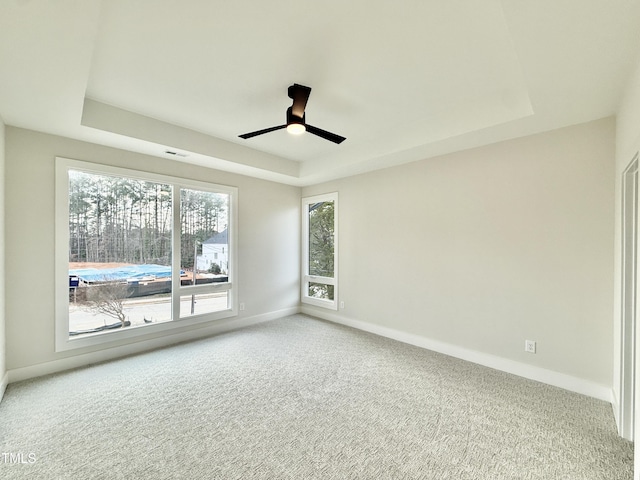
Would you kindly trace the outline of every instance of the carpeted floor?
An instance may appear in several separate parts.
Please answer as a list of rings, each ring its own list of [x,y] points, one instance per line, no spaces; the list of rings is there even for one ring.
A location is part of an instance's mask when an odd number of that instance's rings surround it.
[[[294,316],[207,339],[86,368],[10,385],[0,406],[0,479],[369,479],[539,479],[612,480],[633,479],[633,445],[617,437],[610,404],[379,337],[300,315]]]

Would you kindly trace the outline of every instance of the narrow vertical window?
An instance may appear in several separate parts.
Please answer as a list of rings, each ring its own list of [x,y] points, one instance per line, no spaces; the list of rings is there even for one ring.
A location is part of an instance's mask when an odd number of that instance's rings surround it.
[[[337,229],[338,197],[337,193],[304,198],[302,207],[303,215],[303,258],[302,289],[301,294],[302,302],[327,308],[337,309]]]

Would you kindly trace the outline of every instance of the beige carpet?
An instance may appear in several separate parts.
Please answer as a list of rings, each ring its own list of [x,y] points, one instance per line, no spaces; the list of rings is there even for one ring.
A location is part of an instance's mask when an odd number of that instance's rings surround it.
[[[400,343],[300,315],[296,315],[240,331],[74,371],[10,385],[0,408],[0,473],[1,479],[536,479],[614,480],[632,479],[632,444],[617,437],[610,404]]]

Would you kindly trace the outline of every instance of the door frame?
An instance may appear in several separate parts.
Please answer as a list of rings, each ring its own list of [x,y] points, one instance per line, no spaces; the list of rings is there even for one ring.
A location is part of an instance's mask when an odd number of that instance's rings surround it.
[[[622,226],[621,311],[620,388],[619,416],[619,432],[622,437],[634,441],[636,364],[637,307],[638,291],[637,272],[638,250],[638,172],[639,156],[637,152],[623,173],[622,180]]]

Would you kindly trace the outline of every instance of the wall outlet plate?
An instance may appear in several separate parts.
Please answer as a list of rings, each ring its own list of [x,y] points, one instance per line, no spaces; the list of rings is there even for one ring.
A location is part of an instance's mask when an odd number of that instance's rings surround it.
[[[536,342],[532,340],[525,340],[525,351],[529,353],[536,353]]]

